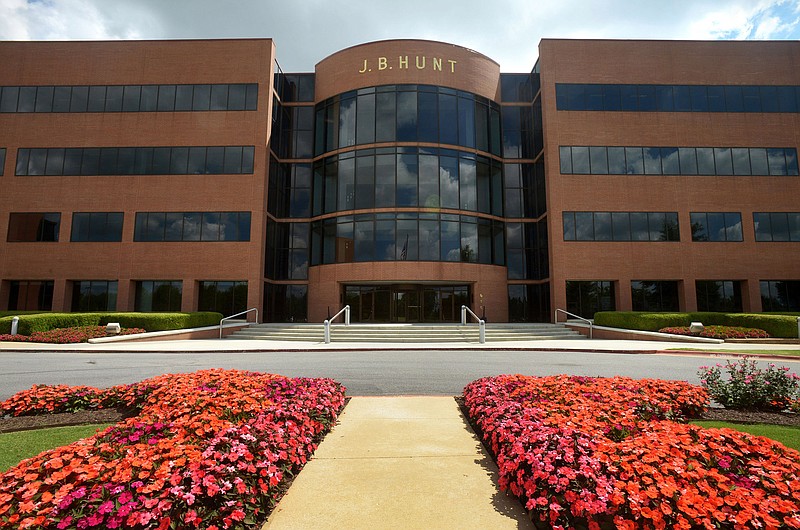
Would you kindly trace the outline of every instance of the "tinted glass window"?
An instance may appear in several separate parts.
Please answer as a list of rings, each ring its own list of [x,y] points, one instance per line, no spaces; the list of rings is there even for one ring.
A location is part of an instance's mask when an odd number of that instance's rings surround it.
[[[626,174],[644,174],[644,161],[642,148],[636,147],[625,147],[626,165]]]
[[[122,110],[123,96],[123,86],[108,86],[106,90],[106,97],[105,112],[118,112]]]
[[[211,91],[210,110],[223,110],[227,109],[228,91],[228,85],[213,85]]]
[[[175,109],[176,85],[159,85],[157,109],[160,111],[172,111]]]
[[[799,86],[743,86],[703,85],[622,85],[572,84],[556,83],[556,98],[557,110],[576,111],[693,112],[780,112],[797,113],[800,107],[797,94]]]
[[[54,87],[38,87],[36,99],[35,112],[52,112]]]
[[[193,107],[193,99],[194,85],[177,85],[175,93],[175,100],[174,111],[190,111]]]
[[[209,110],[211,94],[211,85],[195,85],[194,88],[192,110],[199,111]]]
[[[246,106],[246,85],[238,84],[234,84],[228,86],[228,98],[226,110],[244,110]]]
[[[3,87],[0,96],[0,112],[6,113],[7,112],[17,112],[19,95],[19,87]]]
[[[20,87],[19,92],[19,97],[17,109],[17,112],[22,112],[26,113],[30,112],[34,112],[36,99],[37,87]]]
[[[91,213],[73,213],[71,241],[78,242],[82,241],[99,242],[121,241],[123,218],[123,212],[93,212]]]
[[[380,142],[394,141],[396,134],[396,93],[392,92],[378,92],[376,96],[375,125],[376,129],[375,134],[375,141]],[[368,120],[369,112],[369,108],[371,101],[364,96],[359,96],[359,110],[361,107],[363,97],[368,108],[365,112],[364,120]],[[369,129],[365,134],[366,141],[362,141],[359,135],[359,143],[370,143],[371,126],[365,125]]]
[[[11,213],[9,216],[9,221],[7,241],[12,242],[57,242],[59,239],[60,217],[60,213]]]
[[[78,312],[95,311],[115,311],[116,307],[118,286],[116,281],[92,280],[88,281],[79,281],[73,282],[72,311]]]
[[[139,112],[139,102],[141,94],[141,86],[136,85],[124,86],[123,97],[122,111],[130,111]]]

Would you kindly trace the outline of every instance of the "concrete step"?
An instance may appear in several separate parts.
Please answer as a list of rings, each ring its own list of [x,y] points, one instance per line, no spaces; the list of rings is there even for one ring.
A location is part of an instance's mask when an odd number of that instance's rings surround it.
[[[475,324],[466,325],[454,324],[355,324],[348,326],[341,324],[334,324],[331,329],[331,342],[379,342],[414,343],[479,342],[479,326]],[[562,325],[556,324],[539,324],[494,323],[486,325],[486,342],[557,340],[580,339],[581,335]],[[324,326],[320,324],[255,324],[229,335],[228,339],[321,342],[324,337]]]

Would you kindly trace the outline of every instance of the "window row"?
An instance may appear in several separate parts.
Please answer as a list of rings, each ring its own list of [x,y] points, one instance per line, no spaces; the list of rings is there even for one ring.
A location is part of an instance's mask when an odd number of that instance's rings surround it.
[[[236,111],[257,109],[258,84],[247,84],[154,85],[64,86],[10,86],[0,87],[0,113],[69,113],[205,111]]]
[[[123,212],[88,212],[86,213],[73,213],[71,242],[118,242],[122,240]]]
[[[556,83],[557,110],[580,111],[682,112],[719,112],[770,113],[774,112],[795,113],[800,112],[800,86],[692,85],[598,84],[568,84]]]
[[[355,151],[327,158],[316,163],[314,167],[313,198],[313,215],[365,208],[400,207],[450,208],[489,213],[502,216],[503,204],[502,166],[494,160],[468,153],[449,150],[406,148],[380,148]]]
[[[501,107],[502,121],[502,135],[503,147],[502,156],[507,159],[533,159],[543,149],[543,138],[540,100],[532,106],[515,106],[505,105]]]
[[[17,153],[16,176],[37,176],[42,175],[53,176],[142,175],[226,174],[252,174],[254,170],[254,146],[199,146],[195,147],[114,147],[92,148],[20,148]]]
[[[513,280],[541,280],[549,277],[548,240],[546,219],[535,222],[518,223],[510,222],[505,223],[506,228],[507,266],[507,278]]]
[[[274,97],[273,105],[270,147],[277,156],[282,159],[308,159],[313,157],[314,131],[314,106],[285,106],[278,99]]]
[[[755,230],[755,237],[756,241],[765,241],[784,242],[789,241],[796,242],[800,241],[800,213],[796,212],[757,212],[753,214]]]
[[[500,89],[501,101],[506,102],[531,102],[539,90],[540,78],[539,73],[525,74],[500,73]]]
[[[271,155],[270,160],[267,207],[269,213],[278,218],[306,218],[311,216],[311,200],[312,164],[279,162],[275,157]]]
[[[508,298],[509,322],[551,322],[552,315],[550,309],[550,283],[542,283],[540,284],[512,284],[508,286]]]
[[[677,175],[739,175],[774,176],[799,175],[797,150],[793,148],[740,148],[718,147],[617,147],[595,146],[561,146],[559,150],[560,160],[560,173],[565,174],[592,174],[597,175],[618,174]]]
[[[299,74],[284,74],[276,62],[276,72],[274,76],[274,88],[282,102],[313,102],[315,95],[315,74],[311,73]]]
[[[586,318],[593,318],[596,312],[616,310],[615,281],[566,281],[567,311]],[[742,282],[733,280],[697,280],[694,285],[698,312],[743,312]],[[679,297],[680,281],[669,281],[636,280],[631,282],[632,311],[680,311]],[[762,311],[768,312],[787,311],[800,311],[800,281],[792,280],[760,280]]]
[[[540,159],[537,163],[503,164],[503,177],[505,189],[503,208],[505,217],[510,218],[520,218],[524,217],[536,219],[546,213],[546,184],[543,161]]]
[[[182,241],[250,241],[251,212],[137,212],[135,222],[134,241],[143,242]]]
[[[499,106],[486,98],[448,88],[423,85],[388,85],[362,89],[333,97],[316,106],[316,122],[315,155],[351,146],[385,142],[426,142],[456,145],[473,148],[500,156],[501,150],[501,120]]]
[[[464,262],[505,265],[504,223],[465,216],[442,214],[401,214],[387,214],[344,216],[311,224],[311,265],[368,261],[437,261]]]
[[[692,240],[697,242],[701,241],[722,242],[728,241],[732,242],[737,241],[743,241],[741,213],[735,212],[691,212],[690,217]]]
[[[202,281],[198,283],[199,293],[198,311],[217,311],[225,315],[231,315],[245,310],[247,306],[247,281]],[[179,280],[143,280],[135,282],[135,301],[134,310],[138,312],[181,311],[183,282]],[[71,282],[71,311],[79,312],[96,311],[117,311],[118,280],[82,280]],[[52,310],[54,280],[19,280],[10,282],[8,310]]]
[[[4,148],[0,148],[0,176],[4,175],[4,170],[6,154],[6,149]]]
[[[565,241],[678,241],[680,237],[678,228],[677,213],[636,212],[563,212]],[[743,242],[742,220],[740,212],[690,212],[692,242]],[[800,212],[753,212],[755,240],[759,242],[800,242]]]
[[[263,322],[308,322],[307,312],[308,306],[308,285],[294,285],[266,283],[264,287],[264,295],[263,318]]]
[[[563,214],[563,241],[680,241],[678,217],[676,212],[565,212]]]
[[[250,241],[251,216],[250,212],[137,212],[133,241]],[[75,212],[72,216],[72,231],[70,242],[118,242],[122,240],[123,212]],[[10,213],[7,242],[55,242],[59,240],[60,223],[61,213]]]
[[[306,279],[308,263],[310,241],[310,223],[292,223],[274,222],[268,219],[267,226],[265,261],[265,278],[279,280]]]

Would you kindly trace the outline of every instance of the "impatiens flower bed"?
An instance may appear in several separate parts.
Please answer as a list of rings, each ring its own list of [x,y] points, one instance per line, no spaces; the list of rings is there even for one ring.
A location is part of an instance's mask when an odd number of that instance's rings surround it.
[[[659,333],[666,333],[676,335],[682,335],[691,336],[696,335],[701,337],[721,339],[737,339],[760,338],[769,338],[770,336],[766,331],[755,328],[720,326],[710,325],[712,326],[705,326],[703,331],[698,334],[691,331],[689,327],[669,327],[660,329]]]
[[[481,432],[486,446],[494,453],[500,472],[500,487],[521,498],[537,528],[633,529],[638,528],[800,528],[800,453],[770,440],[727,429],[705,429],[682,422],[700,415],[710,400],[703,388],[683,382],[562,376],[540,377],[506,375],[474,381],[463,390],[469,417]]]
[[[37,387],[18,394],[0,405],[0,413],[14,415],[69,410],[84,402],[89,407],[125,405],[140,410],[139,414],[84,440],[46,452],[25,461],[0,476],[0,527],[61,529],[112,528],[158,529],[189,528],[217,529],[234,528],[258,528],[287,487],[289,481],[300,470],[335,421],[344,404],[344,387],[329,379],[292,379],[277,375],[238,371],[209,370],[188,374],[158,376],[133,385],[126,385],[104,390],[88,387]]]
[[[64,328],[60,328],[39,332],[34,332],[29,335],[16,335],[4,334],[0,335],[0,341],[25,342],[64,344],[87,342],[89,339],[105,337],[107,335],[105,326],[81,326],[83,327]],[[120,335],[128,335],[141,333],[145,333],[146,330],[139,328],[125,328],[120,331]]]

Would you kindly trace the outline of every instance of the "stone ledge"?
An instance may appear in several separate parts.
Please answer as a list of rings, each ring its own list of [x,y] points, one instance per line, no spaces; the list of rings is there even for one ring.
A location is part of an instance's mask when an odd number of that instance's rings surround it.
[[[219,337],[219,325],[196,328],[187,328],[183,329],[141,333],[139,334],[114,336],[89,339],[88,343],[97,344],[134,341],[163,340],[212,339]],[[228,324],[223,325],[223,336],[228,335],[232,332],[250,325],[248,322],[233,322]]]

